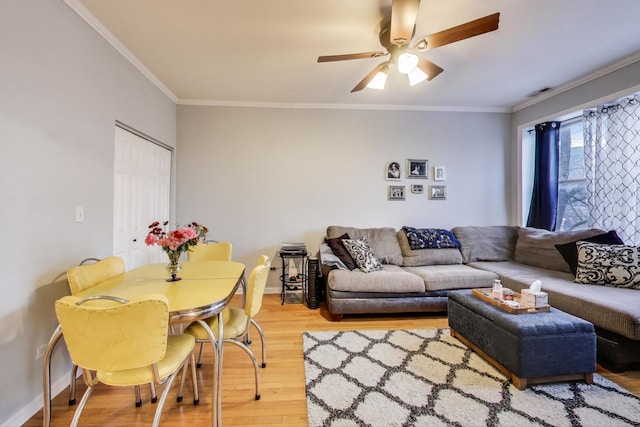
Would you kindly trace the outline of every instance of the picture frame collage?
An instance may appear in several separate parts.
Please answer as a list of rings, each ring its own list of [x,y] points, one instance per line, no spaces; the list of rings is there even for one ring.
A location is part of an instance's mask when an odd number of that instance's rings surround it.
[[[405,172],[404,177],[401,163],[395,160],[387,162],[385,166],[385,179],[388,181],[401,181],[404,179],[429,179],[429,162],[425,159],[407,159],[405,167]],[[447,192],[446,185],[442,184],[425,186],[425,184],[409,184],[410,193],[415,194],[424,194],[426,188],[429,200],[446,200],[447,196]],[[388,201],[402,201],[406,200],[406,185],[388,185]],[[432,180],[436,182],[441,182],[446,181],[446,166],[434,166],[432,169]]]

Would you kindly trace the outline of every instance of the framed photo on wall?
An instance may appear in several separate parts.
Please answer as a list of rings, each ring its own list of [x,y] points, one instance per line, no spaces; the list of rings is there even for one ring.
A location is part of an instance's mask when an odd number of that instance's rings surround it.
[[[388,189],[388,200],[398,201],[399,200],[405,200],[405,186],[389,186]]]
[[[428,179],[428,160],[412,159],[407,159],[407,178],[415,178]]]
[[[421,184],[412,184],[410,188],[411,188],[411,192],[415,194],[423,194],[424,190],[424,186]]]
[[[401,170],[400,163],[396,161],[391,161],[386,164],[385,172],[386,180],[400,180],[401,178]]]
[[[433,186],[429,186],[429,198],[435,200],[446,200],[446,186],[442,185],[431,185]]]
[[[446,170],[445,166],[434,166],[433,177],[434,181],[445,181],[446,179]]]

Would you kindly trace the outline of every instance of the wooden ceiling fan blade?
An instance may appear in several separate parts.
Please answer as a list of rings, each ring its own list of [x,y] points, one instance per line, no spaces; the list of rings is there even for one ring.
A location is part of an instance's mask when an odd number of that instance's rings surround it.
[[[426,81],[430,81],[444,71],[442,68],[430,61],[418,55],[419,59],[418,66],[427,76]]]
[[[390,42],[396,45],[401,46],[408,45],[413,35],[417,16],[420,4],[420,0],[393,0],[392,7],[390,29]]]
[[[378,65],[361,80],[351,91],[353,93],[361,90],[365,88],[377,74],[378,72],[383,71],[388,68],[388,60]]]
[[[472,37],[493,31],[498,29],[499,19],[500,13],[495,13],[439,32],[421,38],[417,41],[414,47],[421,51],[432,49]]]
[[[378,51],[374,51],[368,52],[349,54],[335,55],[322,56],[318,57],[317,62],[321,63],[322,62],[327,62],[347,60],[358,59],[375,58],[386,55],[386,52]]]

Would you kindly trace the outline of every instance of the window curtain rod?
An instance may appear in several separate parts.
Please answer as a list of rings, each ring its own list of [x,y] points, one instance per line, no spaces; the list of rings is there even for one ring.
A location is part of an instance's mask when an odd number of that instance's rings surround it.
[[[600,106],[584,110],[584,115],[588,117],[592,117],[599,112],[602,113],[607,113],[611,110],[615,111],[619,108],[623,107],[627,105],[634,105],[640,103],[640,94],[635,94],[635,95],[623,98],[617,101],[616,103],[607,105],[608,104],[603,104]]]
[[[581,120],[582,119],[582,115],[578,115],[559,122],[562,124],[573,121]],[[529,134],[533,134],[531,133],[535,132],[535,125],[534,127],[526,131]]]

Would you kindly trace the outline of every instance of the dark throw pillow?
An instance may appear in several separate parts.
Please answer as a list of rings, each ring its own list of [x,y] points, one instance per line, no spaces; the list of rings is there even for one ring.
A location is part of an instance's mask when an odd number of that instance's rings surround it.
[[[435,249],[450,248],[460,248],[460,244],[453,234],[453,233],[447,230],[431,228],[423,229],[418,229],[411,227],[404,226],[402,229],[405,233],[409,242],[409,246],[413,250],[433,248]]]
[[[567,243],[554,245],[568,265],[574,276],[577,274],[578,254],[577,241],[585,241],[591,243],[610,245],[623,245],[624,243],[619,237],[615,230],[608,231],[609,232]]]
[[[335,238],[326,239],[326,242],[333,252],[344,264],[349,270],[353,270],[357,268],[357,266],[354,260],[350,254],[344,246],[343,239],[350,239],[349,235],[345,232],[342,236]]]

